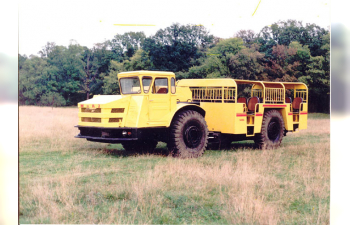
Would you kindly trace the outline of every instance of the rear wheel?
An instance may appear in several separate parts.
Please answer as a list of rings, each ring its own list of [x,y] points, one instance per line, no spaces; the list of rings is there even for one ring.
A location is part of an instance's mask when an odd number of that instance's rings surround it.
[[[122,143],[123,148],[127,151],[134,151],[142,153],[150,153],[154,150],[157,145],[157,141],[153,140],[143,140],[139,141],[131,141]]]
[[[262,123],[261,132],[260,134],[256,134],[255,139],[255,144],[256,144],[258,148],[265,149],[274,149],[280,146],[281,142],[283,138],[284,128],[284,123],[282,115],[276,110],[270,110],[264,114],[263,122]]]
[[[201,114],[195,111],[189,110],[180,113],[176,117],[172,123],[170,133],[169,150],[173,155],[174,157],[187,158],[196,158],[202,155],[207,147],[208,139],[208,134],[209,134],[205,119]]]

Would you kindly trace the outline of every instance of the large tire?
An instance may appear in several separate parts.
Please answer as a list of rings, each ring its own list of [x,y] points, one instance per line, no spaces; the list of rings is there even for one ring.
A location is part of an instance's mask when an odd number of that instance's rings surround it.
[[[184,158],[196,158],[202,155],[207,147],[208,141],[208,135],[209,133],[206,122],[203,116],[199,113],[191,110],[187,110],[182,112],[175,117],[171,125],[170,132],[170,139],[168,145],[169,150],[171,154],[175,157]]]
[[[265,113],[264,116],[261,129],[261,133],[255,135],[255,143],[258,148],[263,149],[274,149],[279,147],[283,138],[284,128],[285,126],[282,115],[276,110],[270,110]]]
[[[123,148],[127,151],[133,151],[143,153],[149,153],[153,152],[153,151],[157,145],[157,141],[153,140],[143,140],[141,141],[131,141],[122,143]]]

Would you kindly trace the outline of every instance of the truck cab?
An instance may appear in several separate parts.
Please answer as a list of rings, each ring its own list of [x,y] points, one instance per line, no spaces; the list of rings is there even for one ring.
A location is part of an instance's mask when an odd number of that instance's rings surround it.
[[[110,143],[126,143],[131,141],[154,140],[167,141],[167,129],[170,125],[171,119],[178,110],[183,107],[196,107],[202,111],[198,106],[190,103],[191,97],[191,92],[189,88],[176,88],[175,74],[171,72],[149,71],[132,71],[118,74],[121,95],[94,95],[93,98],[78,103],[79,115],[78,128],[81,133],[75,137],[80,138],[85,138],[90,141]]]

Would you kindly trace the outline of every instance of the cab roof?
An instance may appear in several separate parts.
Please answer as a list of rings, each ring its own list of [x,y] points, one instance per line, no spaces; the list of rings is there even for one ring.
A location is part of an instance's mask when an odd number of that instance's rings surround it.
[[[141,71],[137,71],[123,72],[118,74],[118,77],[124,77],[135,76],[144,75],[153,76],[151,75],[160,76],[174,76],[176,75],[172,72],[160,71],[153,71],[139,70]]]
[[[281,82],[261,81],[243,80],[228,78],[218,78],[214,79],[183,79],[178,81],[178,86],[200,87],[218,87],[222,86],[227,87],[237,87],[237,84],[251,84],[271,88],[279,88],[294,89],[292,88],[301,89],[307,89],[307,87],[304,83],[298,82]]]
[[[185,79],[179,80],[177,86],[188,86],[205,87],[209,86],[214,87],[228,86],[226,87],[235,87],[237,86],[235,81],[233,80],[235,79],[225,78],[219,78],[215,79]]]

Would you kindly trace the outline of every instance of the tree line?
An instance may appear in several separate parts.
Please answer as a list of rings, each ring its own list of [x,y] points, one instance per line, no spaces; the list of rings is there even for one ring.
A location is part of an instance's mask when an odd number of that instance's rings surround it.
[[[226,77],[238,79],[273,81],[300,81],[306,83],[309,89],[309,111],[320,112],[329,112],[330,88],[330,32],[314,24],[303,25],[301,21],[290,20],[276,22],[270,26],[266,26],[258,33],[248,30],[242,30],[234,34],[232,38],[223,39],[212,35],[204,26],[186,25],[175,23],[164,29],[159,29],[156,34],[148,37],[142,32],[130,32],[115,35],[111,40],[96,44],[91,48],[83,46],[72,40],[68,47],[57,45],[50,41],[38,52],[39,56],[31,55],[19,55],[19,103],[23,105],[68,106],[73,105],[96,94],[119,94],[118,73],[126,71],[143,70],[170,71],[175,72],[177,79],[192,78],[221,78]],[[247,88],[242,94],[247,93]]]

